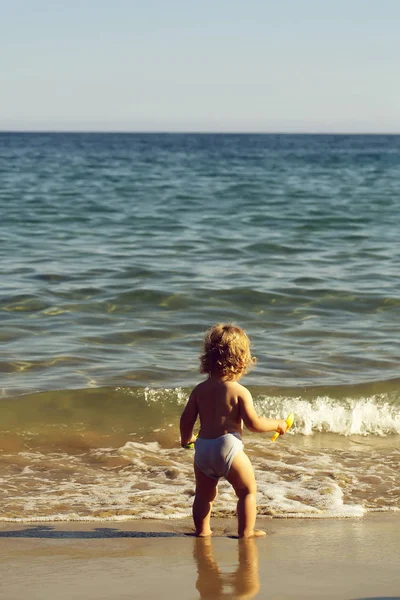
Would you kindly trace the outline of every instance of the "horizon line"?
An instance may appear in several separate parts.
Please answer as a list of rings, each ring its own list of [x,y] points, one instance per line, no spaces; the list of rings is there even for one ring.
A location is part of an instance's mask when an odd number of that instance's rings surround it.
[[[337,131],[333,132],[325,131],[242,131],[229,130],[225,131],[218,130],[214,131],[210,130],[201,131],[193,130],[149,130],[145,129],[129,130],[116,129],[114,130],[92,129],[4,129],[0,128],[0,134],[96,134],[118,134],[133,135],[137,134],[150,135],[296,135],[347,136],[345,135],[360,136],[399,136],[400,132],[389,132],[383,131],[379,132],[363,131],[365,132],[355,131]]]

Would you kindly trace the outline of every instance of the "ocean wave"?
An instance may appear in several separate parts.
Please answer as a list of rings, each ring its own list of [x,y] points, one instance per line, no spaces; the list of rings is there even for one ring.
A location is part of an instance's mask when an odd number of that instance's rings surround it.
[[[400,405],[394,406],[385,395],[374,396],[358,399],[349,398],[341,401],[328,396],[319,396],[311,401],[298,398],[288,398],[282,397],[259,400],[258,404],[266,416],[276,416],[279,410],[285,415],[291,412],[295,413],[295,422],[292,428],[292,433],[304,435],[311,435],[315,432],[332,433],[348,436],[355,435],[373,435],[384,436],[390,434],[400,434]]]
[[[0,399],[0,426],[2,431],[18,432],[23,435],[27,432],[48,438],[50,429],[52,441],[60,432],[60,440],[78,434],[84,437],[87,431],[93,439],[95,433],[120,432],[139,433],[146,435],[169,428],[177,438],[180,413],[189,396],[191,388],[175,387],[93,387],[84,389],[70,390],[57,390]],[[309,436],[317,432],[353,436],[385,436],[400,433],[400,379],[347,386],[298,388],[271,388],[256,386],[250,387],[256,407],[260,414],[269,417],[284,417],[292,411],[295,415],[295,421],[291,432],[297,435]]]

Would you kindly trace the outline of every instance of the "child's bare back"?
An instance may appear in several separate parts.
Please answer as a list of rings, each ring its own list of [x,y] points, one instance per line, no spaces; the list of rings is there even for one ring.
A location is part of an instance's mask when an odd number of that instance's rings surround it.
[[[240,406],[240,398],[246,389],[236,381],[223,381],[214,377],[209,377],[207,380],[201,383],[194,389],[192,393],[198,409],[200,424],[199,437],[209,439],[216,438],[226,434],[236,432],[242,435],[242,422]]]

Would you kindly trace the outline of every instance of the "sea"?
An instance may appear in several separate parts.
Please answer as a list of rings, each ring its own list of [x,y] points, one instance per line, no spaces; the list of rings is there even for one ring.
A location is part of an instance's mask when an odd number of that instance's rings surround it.
[[[292,410],[296,418],[290,432],[271,443],[269,434],[244,433],[244,444],[256,471],[258,514],[281,518],[358,518],[372,512],[400,511],[400,135],[255,135],[237,134],[5,133],[0,134],[0,520],[14,522],[150,519],[179,519],[190,516],[194,492],[193,452],[179,446],[179,417],[192,388],[204,378],[198,370],[204,332],[218,321],[240,324],[249,335],[257,364],[243,379],[261,416],[285,418]],[[234,517],[236,501],[230,485],[222,479],[214,509],[215,516]]]

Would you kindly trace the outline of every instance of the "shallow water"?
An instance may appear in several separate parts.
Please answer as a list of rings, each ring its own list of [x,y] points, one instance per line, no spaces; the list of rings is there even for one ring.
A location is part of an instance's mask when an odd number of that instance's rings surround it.
[[[1,401],[2,435],[0,442],[0,520],[13,521],[150,518],[177,518],[190,516],[193,495],[193,452],[179,448],[179,416],[190,390],[183,388],[165,390],[145,388],[100,388],[96,389],[40,393]],[[255,387],[251,389],[258,412],[267,416],[284,415],[293,410],[297,418],[291,431],[272,445],[267,435],[245,434],[245,448],[255,467],[258,484],[258,514],[286,517],[320,517],[361,516],[370,511],[399,510],[400,487],[398,438],[400,431],[398,380],[378,393],[375,385],[369,394],[365,386],[348,390],[348,395],[334,395],[334,390],[299,390],[296,397],[283,388],[271,395],[271,390]],[[236,499],[229,485],[222,480],[215,515],[230,516],[235,514]]]

